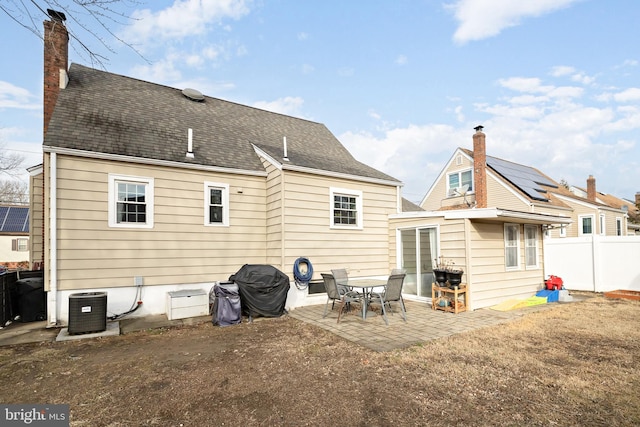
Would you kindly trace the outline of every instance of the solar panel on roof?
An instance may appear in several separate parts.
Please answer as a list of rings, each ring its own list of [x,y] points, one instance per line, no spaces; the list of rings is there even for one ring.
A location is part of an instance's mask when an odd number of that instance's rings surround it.
[[[509,162],[493,157],[487,156],[487,165],[493,169],[504,178],[522,191],[534,200],[548,201],[547,192],[542,186],[557,188],[557,185],[552,182],[543,175],[533,168],[515,163]]]
[[[0,207],[0,232],[29,232],[29,209],[25,207],[8,207]]]

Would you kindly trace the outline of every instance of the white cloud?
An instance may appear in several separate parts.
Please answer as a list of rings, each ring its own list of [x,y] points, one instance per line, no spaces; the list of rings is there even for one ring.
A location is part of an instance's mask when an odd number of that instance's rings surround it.
[[[503,87],[517,92],[521,92],[533,94],[541,94],[551,98],[575,98],[583,95],[584,89],[579,87],[565,86],[561,86],[557,87],[552,85],[543,85],[541,79],[535,78],[511,77],[512,78],[500,79],[497,83]],[[521,99],[519,103],[523,103]]]
[[[297,37],[299,41],[303,41],[308,39],[308,34],[304,32],[301,32],[297,34]]]
[[[407,64],[408,62],[408,58],[404,55],[398,55],[398,56],[395,61],[396,64],[402,66]]]
[[[619,171],[622,165],[633,164],[633,153],[640,144],[636,135],[640,129],[640,106],[634,104],[640,97],[640,88],[631,88],[608,94],[610,103],[603,106],[586,103],[593,98],[589,88],[547,85],[541,78],[503,78],[499,82],[504,89],[513,91],[514,96],[487,102],[474,104],[472,110],[464,110],[462,103],[447,110],[455,118],[456,126],[434,123],[390,127],[388,122],[380,133],[362,132],[347,132],[338,137],[356,158],[403,181],[405,185],[403,195],[416,203],[421,200],[457,147],[472,149],[473,126],[483,124],[487,135],[487,151],[489,155],[537,168],[555,180],[565,179],[570,183],[583,185],[589,175],[609,177],[612,170]],[[568,67],[562,70],[556,69],[557,76],[570,76],[578,73],[574,68]],[[470,124],[464,117],[484,117],[482,122]],[[600,187],[604,191],[616,194],[617,188],[612,187]],[[627,175],[632,179],[638,172],[630,169]]]
[[[238,19],[249,13],[248,1],[242,0],[222,0],[212,1],[190,0],[176,0],[171,7],[156,12],[146,9],[135,11],[131,17],[135,22],[125,30],[125,39],[134,45],[152,40],[159,41],[170,39],[179,39],[189,36],[206,34],[209,24],[220,22],[224,18]]]
[[[471,136],[448,125],[438,124],[421,125],[412,125],[402,128],[389,129],[377,136],[367,132],[348,132],[341,134],[338,138],[354,156],[358,160],[387,173],[404,182],[406,186],[402,194],[411,201],[419,202],[456,147],[468,140],[471,141]]]
[[[498,84],[503,87],[516,91],[520,92],[535,93],[547,93],[553,88],[550,86],[543,86],[541,83],[541,79],[537,78],[512,77],[498,80]]]
[[[4,81],[0,81],[0,108],[6,108],[34,110],[41,109],[42,105],[38,101],[35,96],[31,94],[28,90]]]
[[[552,76],[557,77],[566,76],[575,73],[575,68],[568,66],[556,66],[554,67],[553,67],[550,73]]]
[[[280,98],[273,101],[260,101],[253,103],[254,107],[278,113],[285,114],[298,117],[303,117],[300,111],[304,101],[301,97],[285,97],[284,98]]]
[[[619,102],[635,102],[640,101],[640,88],[630,88],[623,91],[613,95],[614,99]]]
[[[464,122],[465,121],[465,117],[462,111],[464,107],[460,106],[456,106],[454,110],[456,115],[456,120],[460,123]]]
[[[446,5],[448,9],[452,10],[459,25],[453,36],[455,42],[463,44],[470,41],[479,40],[495,36],[507,28],[519,25],[523,18],[540,16],[567,7],[581,0],[538,0],[532,1],[522,0],[518,1],[508,0],[459,0],[455,3]]]
[[[380,114],[379,114],[374,110],[370,109],[367,114],[370,117],[376,120],[380,120],[382,118]]]
[[[633,60],[629,59],[624,61],[620,64],[613,67],[614,70],[617,69],[629,67],[633,67],[638,66],[638,65],[640,62],[637,60]]]
[[[136,66],[131,70],[131,74],[133,77],[163,84],[168,84],[182,78],[182,74],[174,65],[175,61],[179,59],[182,63],[182,57],[173,53],[169,53],[166,58],[150,65]]]

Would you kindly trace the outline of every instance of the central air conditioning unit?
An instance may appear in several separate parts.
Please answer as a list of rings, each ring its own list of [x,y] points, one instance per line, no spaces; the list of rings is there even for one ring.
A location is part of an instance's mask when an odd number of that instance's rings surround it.
[[[107,312],[107,292],[87,292],[72,294],[69,297],[69,307],[68,334],[76,334],[101,332],[106,330]]]

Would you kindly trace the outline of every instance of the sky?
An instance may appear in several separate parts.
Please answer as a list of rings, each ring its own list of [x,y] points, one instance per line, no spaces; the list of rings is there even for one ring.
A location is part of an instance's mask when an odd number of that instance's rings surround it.
[[[640,188],[640,4],[635,0],[398,0],[394,1],[284,0],[155,0],[118,3],[117,10],[132,19],[109,22],[113,35],[101,31],[95,21],[67,18],[66,26],[106,60],[97,64],[72,40],[69,61],[176,88],[194,88],[206,95],[323,123],[357,159],[404,182],[403,196],[419,204],[458,147],[472,149],[473,127],[484,125],[488,155],[537,168],[553,179],[585,188],[589,174],[596,178],[597,191],[632,200]],[[0,11],[0,40],[5,41],[0,78],[0,147],[25,156],[25,168],[42,162],[42,39]],[[80,30],[79,20],[104,39],[106,47]],[[45,15],[36,15],[34,21],[40,33]],[[19,178],[27,182],[26,169]]]

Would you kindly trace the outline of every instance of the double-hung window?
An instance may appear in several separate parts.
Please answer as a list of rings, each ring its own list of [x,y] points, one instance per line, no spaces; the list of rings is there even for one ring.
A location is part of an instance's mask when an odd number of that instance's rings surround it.
[[[204,182],[204,226],[229,226],[229,185],[224,183]]]
[[[519,235],[519,224],[505,224],[504,229],[505,251],[505,266],[506,270],[515,270],[519,269],[519,244],[520,240]]]
[[[622,236],[622,218],[617,217],[616,220],[616,236]]]
[[[599,225],[600,229],[599,231],[601,235],[605,235],[606,233],[606,219],[605,214],[600,214],[599,217]]]
[[[471,192],[473,189],[473,182],[472,169],[467,170],[449,173],[447,176],[447,196],[455,196],[460,195],[454,191],[457,189],[466,186],[466,192]]]
[[[109,227],[134,228],[153,228],[154,214],[154,178],[129,176],[109,174],[108,181],[109,188],[108,193],[109,204],[108,205],[108,217]]]
[[[538,227],[534,225],[524,225],[525,241],[525,264],[527,269],[533,269],[538,268]]]
[[[337,188],[330,188],[331,217],[330,227],[337,228],[362,229],[363,225],[362,200],[362,191]]]
[[[19,238],[12,240],[12,251],[18,251],[22,252],[24,251],[28,251],[28,238]]]
[[[594,229],[595,215],[585,215],[583,216],[579,216],[579,235],[590,235],[594,234]]]

